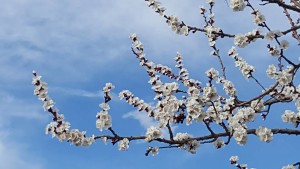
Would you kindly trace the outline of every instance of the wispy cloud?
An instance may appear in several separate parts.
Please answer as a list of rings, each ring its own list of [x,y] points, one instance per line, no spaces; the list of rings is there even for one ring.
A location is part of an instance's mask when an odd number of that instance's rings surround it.
[[[23,99],[18,98],[8,93],[0,92],[0,148],[0,160],[1,158],[0,167],[2,169],[20,169],[18,168],[27,169],[42,169],[42,162],[30,152],[27,148],[27,144],[25,140],[19,141],[19,139],[26,138],[24,136],[26,132],[27,132],[25,128],[30,128],[34,125],[41,122],[45,122],[47,117],[42,112],[41,108],[35,104],[30,102]],[[29,132],[26,136],[31,135]],[[28,126],[24,126],[25,123]]]
[[[104,96],[102,92],[98,91],[97,92],[93,92],[85,90],[80,89],[68,88],[61,87],[55,86],[51,86],[51,90],[54,92],[59,93],[61,95],[77,96],[84,97],[91,97],[89,98],[98,97],[102,97]]]
[[[104,97],[104,93],[101,90],[97,91],[89,91],[81,89],[70,88],[54,86],[51,86],[51,92],[58,93],[60,94],[58,95],[73,96],[83,97],[90,98],[102,98]],[[111,92],[112,97],[112,101],[120,101],[120,100],[117,93],[113,92]]]
[[[148,117],[147,113],[143,112],[140,112],[136,110],[137,111],[132,111],[127,113],[123,115],[123,118],[132,118],[139,121],[140,125],[146,130],[150,127],[153,126],[157,127],[159,126],[159,122],[154,120],[153,118],[149,117]],[[163,135],[161,136],[164,138],[169,138],[169,133],[167,129],[168,128],[163,128],[162,131]],[[175,126],[171,126],[173,132],[175,131],[177,127]]]
[[[41,107],[36,104],[21,98],[18,98],[10,94],[0,91],[0,116],[1,114],[0,123],[0,128],[6,125],[10,125],[15,119],[19,119],[30,120],[38,121],[43,122],[41,121],[46,121],[47,116],[43,116],[45,115],[41,113]]]
[[[142,1],[131,2],[131,0],[126,0],[117,2],[113,1],[105,1],[92,0],[88,3],[78,0],[46,1],[31,0],[27,1],[12,0],[2,3],[0,10],[0,23],[3,23],[0,32],[0,54],[2,59],[0,59],[0,71],[7,72],[1,76],[6,75],[4,80],[24,80],[25,74],[33,69],[42,70],[52,75],[59,73],[68,75],[69,80],[79,77],[82,77],[76,81],[88,79],[92,72],[107,70],[106,64],[109,62],[123,62],[127,60],[124,56],[130,54],[130,41],[128,37],[130,33],[136,32],[152,51],[151,57],[158,57],[162,60],[173,58],[176,53],[176,49],[171,57],[161,57],[166,52],[160,48],[154,48],[151,46],[164,46],[164,49],[169,49],[174,43],[178,47],[181,45],[188,47],[192,53],[194,48],[200,48],[194,43],[187,43],[188,38],[175,35],[165,23],[165,21]],[[172,45],[168,42],[172,38]]]
[[[9,134],[6,133],[10,132],[6,130],[5,134],[0,128],[0,160],[1,158],[0,167],[2,169],[21,169],[19,168],[26,169],[42,169],[44,168],[41,161],[37,157],[33,157],[29,150],[26,150],[26,147],[19,142],[16,142],[14,139],[8,138]]]

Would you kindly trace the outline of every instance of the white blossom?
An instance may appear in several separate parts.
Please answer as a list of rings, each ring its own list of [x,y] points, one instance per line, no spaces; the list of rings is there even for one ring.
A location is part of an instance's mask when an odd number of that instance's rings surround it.
[[[203,93],[206,99],[209,100],[213,101],[213,100],[217,99],[217,95],[218,96],[216,87],[207,85],[207,86],[203,88]]]
[[[295,169],[295,166],[293,165],[286,165],[288,166],[283,166],[282,169]]]
[[[54,106],[54,101],[53,100],[48,98],[49,99],[45,100],[43,107],[45,111],[49,110],[50,109]]]
[[[245,121],[254,121],[255,117],[256,117],[255,110],[251,107],[248,107],[239,109],[238,110],[235,116],[239,116],[241,118],[240,121],[242,120]]]
[[[142,50],[143,49],[143,45],[141,41],[137,40],[135,41],[133,41],[132,46],[133,48],[137,48],[138,50]]]
[[[251,65],[249,65],[246,61],[241,58],[243,57],[240,57],[236,51],[235,47],[232,47],[228,52],[229,56],[230,56],[235,59],[235,66],[239,68],[245,78],[249,78],[250,77],[252,72],[255,72],[255,67]]]
[[[259,111],[258,112],[263,110],[264,106],[263,101],[261,100],[253,100],[251,103],[251,108],[255,110],[255,111]]]
[[[190,95],[189,96],[193,97],[197,97],[200,96],[200,92],[199,89],[194,86],[190,86],[192,87],[188,87],[188,91],[186,92]]]
[[[246,6],[245,1],[243,0],[230,0],[230,8],[234,9],[232,10],[235,11],[243,11]]]
[[[97,112],[96,119],[97,117],[96,124],[96,128],[97,128],[101,131],[104,129],[102,128],[107,129],[112,126],[112,122],[111,117],[106,110],[104,110],[100,111],[98,114]]]
[[[198,97],[190,97],[186,100],[186,104],[188,115],[191,119],[192,120],[201,121],[203,120],[205,116],[205,112],[203,108],[202,109],[202,104],[204,103],[200,103],[197,98]]]
[[[235,128],[234,131],[233,136],[237,143],[241,145],[247,144],[246,143],[248,138],[247,131],[247,130],[242,127],[237,127],[239,128]]]
[[[156,156],[159,152],[159,148],[157,147],[150,147],[152,146],[148,147],[149,151],[151,152],[152,156]]]
[[[176,33],[181,35],[183,34],[187,36],[188,34],[188,27],[181,22],[178,17],[174,16],[169,16],[167,19],[167,24],[171,27],[172,31],[176,32]]]
[[[120,92],[119,95],[120,100],[121,100],[126,96],[130,96],[133,94],[128,90],[124,90]]]
[[[232,96],[236,95],[237,94],[237,90],[236,89],[231,81],[227,80],[223,79],[225,80],[221,80],[223,84],[223,89],[226,93],[227,95]]]
[[[231,156],[229,160],[230,160],[231,164],[236,164],[238,162],[239,158],[238,156]]]
[[[286,85],[290,83],[292,81],[293,77],[292,71],[293,67],[287,67],[287,68],[280,72],[277,72],[276,80],[282,85]]]
[[[296,114],[296,113],[290,110],[285,110],[284,114],[281,116],[281,117],[283,121],[284,122],[289,123],[293,123],[296,127],[300,122],[300,113]]]
[[[271,45],[268,49],[269,54],[272,56],[278,56],[280,53],[280,51],[277,46],[272,46],[271,48]]]
[[[279,37],[283,35],[279,30],[273,30],[275,31],[271,31],[267,33],[265,33],[267,34],[263,37],[268,40],[273,40],[277,37]]]
[[[104,110],[106,110],[106,111],[110,109],[110,108],[109,104],[105,103],[102,103],[98,106],[100,107]]]
[[[181,27],[178,34],[187,36],[189,32],[188,26],[185,25]]]
[[[157,1],[153,0],[146,0],[147,3],[149,7],[151,7],[154,11],[158,13],[162,16],[163,16],[163,14],[166,9],[163,7],[161,7],[161,3]]]
[[[190,139],[191,137],[192,139],[192,135],[191,135],[187,133],[177,133],[175,137],[174,136],[174,140],[178,141],[186,141],[186,142],[186,143],[181,146],[180,148],[189,152],[193,154],[196,153],[196,149],[199,148],[200,144],[197,140],[193,140],[187,141],[186,140]]]
[[[206,75],[210,78],[215,79],[219,76],[219,72],[215,69],[214,68],[210,68],[210,69],[206,71]]]
[[[209,25],[204,28],[204,29],[206,32],[207,38],[208,36],[209,44],[210,46],[214,46],[215,44],[216,38],[217,40],[218,33],[220,33],[221,29],[218,27],[216,27],[212,25]]]
[[[119,151],[123,151],[128,150],[129,146],[129,140],[126,138],[124,138],[118,142],[118,147]]]
[[[152,126],[148,128],[146,134],[146,136],[145,140],[148,141],[148,142],[154,140],[152,139],[156,139],[158,138],[162,135],[162,131],[160,130],[161,129],[153,126]]]
[[[137,34],[135,33],[133,33],[128,37],[133,41],[138,38]]]
[[[271,78],[275,78],[276,76],[276,67],[272,64],[273,65],[269,65],[267,71],[266,70],[267,75]]]
[[[174,82],[170,83],[165,83],[162,87],[162,92],[164,96],[168,96],[172,95],[177,91],[178,87],[178,83]]]
[[[103,87],[103,92],[110,92],[110,90],[115,88],[115,86],[111,83],[106,83],[105,87]]]
[[[213,143],[216,149],[217,148],[218,149],[224,147],[224,145],[225,145],[223,140],[219,138],[215,141],[213,142],[215,143]]]
[[[268,143],[269,142],[273,139],[273,134],[271,130],[272,129],[269,129],[265,127],[259,126],[261,127],[257,128],[255,132],[257,136],[258,136],[260,140]]]
[[[249,44],[248,38],[246,36],[242,34],[236,34],[234,38],[234,44],[239,47],[242,48],[243,48]]]
[[[266,21],[265,16],[261,14],[261,12],[257,9],[255,9],[252,13],[254,16],[253,22],[256,24],[261,24]]]

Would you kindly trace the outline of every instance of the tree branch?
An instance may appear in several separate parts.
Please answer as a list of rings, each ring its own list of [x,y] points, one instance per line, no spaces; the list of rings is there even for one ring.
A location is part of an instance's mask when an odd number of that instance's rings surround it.
[[[262,0],[262,2],[268,2],[266,3],[261,5],[265,5],[270,3],[270,4],[272,3],[276,4],[281,7],[294,11],[300,13],[300,9],[294,6],[288,5],[283,2],[284,1],[276,0]]]

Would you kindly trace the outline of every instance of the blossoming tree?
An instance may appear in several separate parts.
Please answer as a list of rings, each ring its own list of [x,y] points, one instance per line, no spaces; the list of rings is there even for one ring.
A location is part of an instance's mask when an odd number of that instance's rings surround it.
[[[34,71],[32,83],[35,87],[34,93],[43,103],[44,110],[53,115],[53,120],[46,128],[46,132],[61,141],[68,141],[77,146],[88,146],[100,139],[105,142],[109,140],[113,144],[118,144],[119,150],[128,150],[130,142],[137,140],[144,140],[150,144],[144,155],[157,155],[160,148],[178,148],[195,154],[201,144],[212,144],[218,149],[230,144],[234,139],[237,144],[246,145],[249,135],[256,135],[261,141],[269,143],[275,134],[294,135],[300,135],[300,130],[296,129],[300,122],[300,86],[295,78],[300,66],[299,59],[295,61],[294,57],[286,54],[290,43],[300,43],[300,36],[297,32],[300,27],[300,18],[291,17],[300,14],[300,0],[292,0],[288,2],[281,0],[261,0],[261,5],[276,4],[284,13],[290,24],[287,30],[278,30],[269,26],[267,20],[261,11],[248,0],[228,0],[228,6],[237,13],[242,12],[247,8],[251,11],[253,21],[257,28],[247,33],[232,34],[225,32],[215,24],[214,12],[215,0],[207,0],[207,5],[200,7],[200,14],[204,17],[205,25],[200,28],[188,25],[177,17],[167,15],[160,2],[153,0],[145,0],[148,6],[165,19],[169,27],[178,34],[188,36],[199,32],[205,34],[212,50],[211,55],[217,58],[216,63],[210,69],[205,72],[207,80],[201,82],[189,77],[189,72],[184,66],[181,54],[177,53],[175,58],[177,71],[160,64],[156,64],[145,57],[143,44],[136,34],[131,34],[130,38],[132,42],[132,52],[139,61],[141,66],[144,67],[149,77],[149,83],[155,93],[156,104],[148,104],[128,90],[122,90],[118,97],[158,122],[158,126],[150,126],[143,136],[123,136],[113,129],[112,118],[109,112],[110,108],[109,103],[112,98],[111,92],[114,88],[114,84],[108,83],[103,88],[104,102],[100,104],[101,109],[96,115],[96,126],[100,131],[105,130],[111,131],[111,135],[93,135],[89,137],[83,132],[77,129],[71,129],[69,122],[64,119],[64,115],[58,111],[48,93],[47,84],[41,80],[41,76]],[[257,73],[255,67],[246,62],[244,58],[238,54],[238,49],[247,47],[250,43],[254,43],[257,39],[267,41],[266,49],[270,55],[276,59],[277,65],[270,64],[265,72],[273,83],[271,86],[264,86],[260,79],[256,78]],[[261,93],[243,101],[238,94],[246,91],[237,91],[234,85],[232,76],[226,72],[226,66],[223,61],[228,56],[232,58],[236,66],[247,81],[253,80],[261,90]],[[247,123],[254,122],[258,117],[266,120],[269,115],[277,115],[271,113],[273,104],[293,103],[296,107],[290,107],[281,114],[282,121],[293,125],[289,128],[269,128],[258,123],[256,128],[249,128]],[[207,130],[209,134],[205,135],[193,135],[193,133],[175,133],[172,127],[181,125],[203,125]],[[226,56],[221,56],[217,43],[220,38],[233,38],[233,43]],[[231,164],[235,164],[237,168],[245,169],[248,165],[238,163],[238,156],[232,156],[230,160]],[[283,169],[292,169],[296,167],[300,168],[300,163],[295,163],[283,167]],[[163,137],[162,132],[163,127],[168,131],[168,137]],[[165,143],[165,146],[151,146],[155,142]],[[162,76],[169,78],[172,82],[163,82]],[[217,3],[227,3],[221,1]]]

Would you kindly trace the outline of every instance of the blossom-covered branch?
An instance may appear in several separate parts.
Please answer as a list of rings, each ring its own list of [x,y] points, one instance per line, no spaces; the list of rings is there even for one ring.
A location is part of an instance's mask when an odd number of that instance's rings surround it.
[[[78,146],[88,146],[97,140],[110,141],[113,145],[118,144],[118,150],[128,150],[130,142],[137,140],[143,140],[152,146],[147,146],[145,155],[157,155],[160,149],[179,148],[194,154],[201,144],[212,144],[218,149],[230,144],[233,138],[237,144],[242,145],[247,144],[249,135],[255,135],[260,140],[267,143],[271,142],[275,134],[292,135],[300,135],[300,129],[290,129],[293,127],[297,128],[300,123],[300,88],[299,79],[296,79],[300,66],[300,62],[295,59],[294,53],[287,53],[290,43],[287,39],[283,39],[288,33],[292,32],[293,40],[300,40],[298,32],[300,19],[294,22],[288,10],[299,12],[298,1],[293,1],[294,5],[288,5],[281,1],[261,0],[269,3],[277,3],[283,9],[291,27],[283,32],[270,27],[262,11],[257,8],[247,0],[230,0],[229,7],[235,12],[240,12],[247,8],[251,11],[256,28],[246,33],[227,34],[217,25],[214,15],[215,0],[207,0],[208,8],[200,7],[200,12],[206,24],[201,28],[189,26],[175,16],[169,16],[165,14],[166,9],[162,7],[160,2],[155,0],[145,0],[152,9],[166,19],[167,24],[178,34],[188,36],[190,32],[199,32],[204,33],[208,40],[208,45],[212,50],[211,55],[217,57],[218,66],[213,66],[200,76],[204,77],[201,82],[190,77],[188,69],[183,65],[183,56],[177,51],[174,62],[178,72],[167,66],[155,63],[145,56],[145,49],[143,44],[136,33],[129,35],[132,42],[131,51],[138,61],[140,66],[144,68],[149,78],[149,86],[154,92],[154,103],[148,103],[128,90],[119,91],[119,98],[135,108],[141,113],[145,113],[157,123],[146,130],[144,135],[130,135],[125,136],[113,129],[113,118],[109,113],[110,107],[109,103],[112,99],[111,91],[115,86],[108,82],[103,88],[104,102],[99,105],[101,109],[96,115],[96,126],[101,134],[94,136],[88,137],[78,129],[70,129],[70,125],[54,106],[54,102],[48,95],[47,85],[36,72],[33,72],[33,84],[35,88],[34,93],[43,103],[44,110],[53,115],[53,120],[46,128],[46,132],[62,141],[70,142]],[[248,63],[247,58],[237,52],[241,48],[246,48],[258,39],[267,41],[265,51],[275,60],[266,67],[265,75],[272,84],[267,87],[257,75],[259,73],[254,65]],[[249,93],[248,100],[243,97],[235,86],[235,75],[228,74],[224,60],[233,62],[238,72],[245,78],[246,82],[254,83],[262,91],[257,94]],[[291,128],[271,128],[259,123],[253,123],[251,128],[247,126],[261,117],[265,121],[272,112],[271,106],[283,103],[295,103],[290,108],[277,115],[283,122],[291,124]],[[206,130],[206,134],[198,135],[191,132],[176,132],[174,126],[179,127],[183,125],[195,125]],[[234,38],[232,47],[222,52],[229,56],[223,56],[217,42],[224,37]],[[237,155],[230,158],[230,163],[241,169],[247,169],[247,164],[239,164]],[[299,163],[283,167],[284,169],[295,168]],[[103,130],[107,130],[111,134],[102,134]]]

